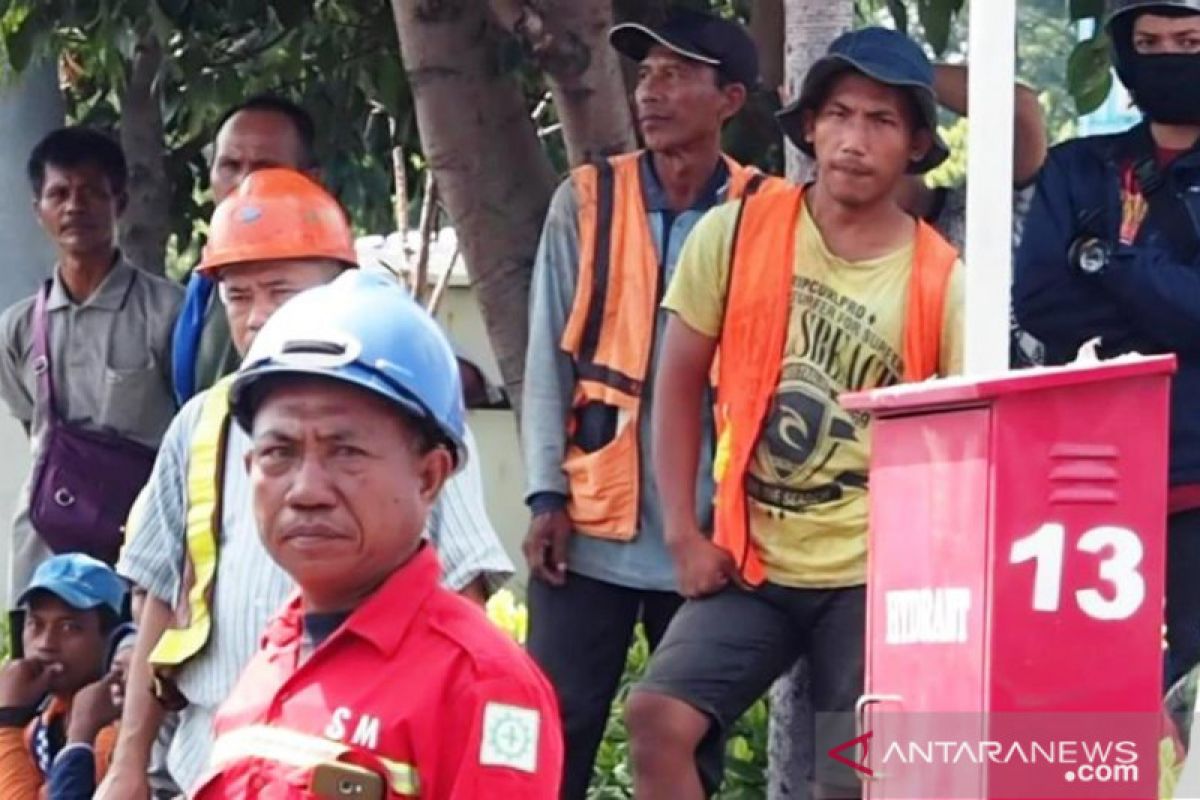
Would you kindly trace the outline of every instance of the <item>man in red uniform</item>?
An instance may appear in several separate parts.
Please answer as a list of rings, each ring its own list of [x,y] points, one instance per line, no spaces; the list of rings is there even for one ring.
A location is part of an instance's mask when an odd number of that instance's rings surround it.
[[[247,459],[257,522],[267,551],[296,581],[300,592],[268,627],[261,649],[218,714],[210,773],[195,796],[199,800],[221,798],[420,797],[426,800],[475,800],[485,798],[557,798],[563,749],[554,692],[530,659],[471,603],[438,586],[438,558],[421,536],[427,514],[447,478],[463,460],[463,412],[456,358],[432,320],[386,277],[355,271],[288,301],[261,330],[230,393],[234,416],[253,438]]]

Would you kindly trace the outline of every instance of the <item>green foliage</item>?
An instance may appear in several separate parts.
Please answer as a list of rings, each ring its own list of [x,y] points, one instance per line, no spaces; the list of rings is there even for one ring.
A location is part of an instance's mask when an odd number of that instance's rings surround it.
[[[1109,42],[1103,28],[1104,0],[1069,0],[1065,9],[1062,0],[1021,0],[1018,4],[1019,57],[1023,62],[1030,58],[1030,39],[1037,39],[1036,50],[1053,49],[1056,57],[1052,76],[1039,68],[1038,88],[1054,91],[1060,85],[1066,92],[1054,92],[1072,101],[1074,108],[1055,102],[1046,104],[1052,111],[1054,125],[1050,129],[1052,134],[1063,126],[1062,115],[1082,115],[1097,109],[1107,96],[1112,85]],[[879,13],[886,10],[896,28],[912,33],[927,42],[938,56],[942,57],[955,50],[965,50],[965,23],[967,15],[965,0],[855,0],[863,19],[879,21]],[[1071,46],[1077,37],[1075,25],[1090,20],[1094,35]],[[913,31],[910,22],[915,17],[919,30]],[[1050,45],[1046,35],[1053,36],[1057,41]]]
[[[328,183],[352,211],[358,228],[376,230],[393,228],[391,147],[402,144],[412,154],[419,153],[416,126],[389,4],[369,0],[7,0],[0,16],[0,37],[9,63],[18,70],[42,53],[61,53],[70,120],[112,129],[120,123],[120,101],[139,36],[149,31],[162,43],[165,55],[159,81],[168,155],[166,170],[171,186],[173,249],[180,261],[193,257],[196,223],[212,214],[204,193],[207,169],[205,151],[212,139],[216,122],[227,108],[257,92],[272,92],[300,102],[317,120],[317,150]],[[417,162],[406,164],[413,185],[417,185]]]
[[[1071,52],[1067,65],[1067,82],[1075,102],[1077,112],[1082,115],[1099,108],[1107,97],[1112,87],[1112,76],[1109,67],[1109,42],[1107,36],[1100,35],[1078,43]]]
[[[967,118],[959,118],[950,127],[940,127],[939,131],[950,151],[949,157],[940,165],[926,174],[924,178],[926,184],[932,187],[950,187],[962,185],[966,178],[967,168],[967,156],[966,151],[968,128]]]
[[[928,42],[935,52],[940,55],[945,52],[949,44],[951,30],[953,18],[963,8],[963,0],[917,0],[918,17]]]
[[[630,686],[643,675],[649,653],[643,631],[639,625],[632,645],[616,699],[611,710],[604,737],[598,750],[592,782],[589,792],[589,800],[624,800],[633,796],[628,733],[624,723],[624,709]],[[726,771],[723,786],[716,796],[717,800],[749,800],[766,796],[767,758],[767,732],[768,712],[766,700],[759,700],[736,724],[727,741],[725,764]]]
[[[1076,135],[1076,109],[1065,79],[1065,66],[1076,37],[1070,21],[1064,16],[1062,0],[1021,0],[1018,10],[1019,47],[1018,52],[1018,74],[1021,80],[1038,92],[1044,112],[1049,140],[1054,143]]]

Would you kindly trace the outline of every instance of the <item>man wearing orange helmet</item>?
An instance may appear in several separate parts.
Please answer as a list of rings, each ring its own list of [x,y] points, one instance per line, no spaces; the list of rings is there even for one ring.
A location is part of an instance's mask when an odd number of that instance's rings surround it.
[[[269,615],[276,611],[292,588],[292,580],[266,555],[252,512],[245,460],[250,444],[245,432],[229,422],[227,379],[185,404],[168,431],[151,479],[131,515],[128,542],[117,569],[147,592],[123,716],[122,733],[110,773],[98,798],[147,798],[146,764],[165,710],[179,710],[179,725],[166,755],[172,780],[185,791],[192,789],[209,757],[213,716],[254,652]],[[269,317],[291,296],[329,281],[356,263],[352,234],[343,209],[322,187],[301,173],[285,169],[266,169],[251,173],[215,211],[200,271],[216,280],[236,349],[244,354]],[[427,532],[442,559],[444,584],[459,591],[479,582],[506,578],[512,566],[490,527],[468,526],[454,533],[454,546],[442,547],[442,530],[435,524]]]

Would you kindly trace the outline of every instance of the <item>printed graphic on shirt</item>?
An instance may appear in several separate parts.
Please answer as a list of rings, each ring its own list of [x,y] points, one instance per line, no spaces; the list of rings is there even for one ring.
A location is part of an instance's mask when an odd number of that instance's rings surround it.
[[[901,359],[892,343],[875,329],[877,315],[865,305],[828,284],[800,274],[793,280],[793,308],[779,385],[760,442],[752,472],[746,483],[749,496],[781,518],[784,514],[800,512],[811,506],[841,500],[849,489],[865,489],[867,480],[864,436],[870,419],[864,414],[852,415],[837,403],[839,393],[898,384],[902,373]]]
[[[750,533],[770,581],[787,586],[817,588],[853,586],[865,580],[867,501],[866,484],[870,443],[869,418],[845,411],[836,400],[842,392],[892,385],[902,377],[903,328],[914,247],[906,246],[873,259],[852,262],[831,254],[805,206],[797,225],[789,322],[778,384],[745,479]],[[739,206],[733,203],[713,210],[690,235],[663,304],[695,330],[715,339],[723,327],[731,241]],[[961,331],[961,269],[957,268],[947,291],[945,331]],[[942,372],[956,372],[961,360],[961,343],[956,335],[943,336]]]
[[[329,724],[325,729],[324,733],[326,737],[339,741],[345,741],[348,733],[353,732],[349,742],[354,745],[373,750],[377,748],[381,725],[380,717],[364,714],[358,715],[355,723],[356,712],[344,705],[334,710]]]
[[[480,765],[508,767],[531,773],[536,772],[540,723],[540,716],[538,710],[492,702],[485,704],[480,759]]]
[[[1121,182],[1121,201],[1122,211],[1120,231],[1120,242],[1125,245],[1132,245],[1136,240],[1139,231],[1148,211],[1148,204],[1138,184],[1132,163],[1126,165],[1122,171]]]

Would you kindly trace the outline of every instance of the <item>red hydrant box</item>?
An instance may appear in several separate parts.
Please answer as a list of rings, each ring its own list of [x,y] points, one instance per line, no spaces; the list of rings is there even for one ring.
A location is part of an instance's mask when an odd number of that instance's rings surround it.
[[[993,377],[944,379],[843,396],[845,407],[872,416],[866,687],[858,708],[859,749],[844,752],[857,763],[868,798],[1156,798],[1158,744],[1164,733],[1162,709],[1164,541],[1166,523],[1169,392],[1174,356],[1130,357],[1112,361],[1014,372]]]

